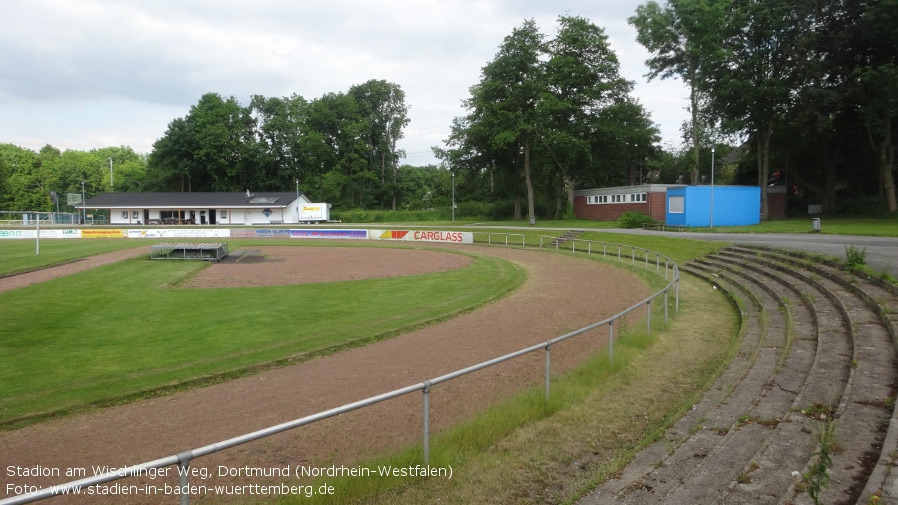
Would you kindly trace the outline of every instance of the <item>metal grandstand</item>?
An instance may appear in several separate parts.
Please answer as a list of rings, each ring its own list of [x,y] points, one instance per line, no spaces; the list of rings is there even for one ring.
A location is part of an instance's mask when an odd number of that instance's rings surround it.
[[[228,255],[228,243],[161,243],[151,247],[150,259],[202,260],[215,262],[220,261]]]

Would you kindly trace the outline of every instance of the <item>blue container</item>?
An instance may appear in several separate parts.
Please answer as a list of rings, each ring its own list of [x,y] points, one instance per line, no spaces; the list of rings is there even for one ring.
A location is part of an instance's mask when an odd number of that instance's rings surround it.
[[[686,186],[679,188],[668,188],[667,194],[666,224],[672,226],[700,227],[719,226],[746,226],[760,223],[760,187],[746,186]]]

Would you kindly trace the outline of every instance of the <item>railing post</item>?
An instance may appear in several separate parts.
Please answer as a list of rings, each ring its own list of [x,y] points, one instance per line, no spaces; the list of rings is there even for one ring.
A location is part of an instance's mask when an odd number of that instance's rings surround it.
[[[546,352],[545,355],[545,401],[548,406],[550,394],[550,354],[551,356],[550,344],[545,347]]]
[[[614,331],[614,322],[613,320],[609,322],[609,360],[613,360],[613,353]]]
[[[650,299],[647,303],[647,313],[646,317],[647,321],[646,332],[647,332],[647,336],[651,334],[651,318],[652,304],[652,300]]]
[[[677,278],[675,285],[675,312],[678,313],[679,309],[679,278]]]
[[[424,381],[423,398],[423,448],[424,464],[429,465],[430,450],[429,445],[429,438],[430,424],[429,420],[430,416],[429,396],[429,392],[431,385],[430,381]]]
[[[621,246],[619,243],[618,248],[618,259],[620,262],[621,258]]]
[[[591,253],[591,246],[592,242],[591,240],[587,242],[588,245],[587,250],[587,254],[590,255]]]
[[[665,325],[666,327],[669,323],[668,319],[668,313],[669,301],[668,294],[669,290],[665,288],[664,295],[664,309]]]
[[[189,480],[188,475],[189,473],[190,459],[185,459],[179,462],[179,482],[181,490],[180,501],[180,505],[189,505],[190,500],[189,489]]]

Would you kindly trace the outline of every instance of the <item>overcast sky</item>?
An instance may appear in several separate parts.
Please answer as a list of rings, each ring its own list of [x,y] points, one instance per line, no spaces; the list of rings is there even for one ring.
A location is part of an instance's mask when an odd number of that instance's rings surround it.
[[[545,36],[554,37],[558,15],[581,16],[604,28],[620,61],[623,76],[635,82],[634,93],[658,125],[666,144],[679,144],[679,126],[686,117],[686,90],[679,81],[645,81],[647,52],[635,40],[635,31],[626,21],[645,0],[377,0],[329,0],[318,2],[303,0],[160,0],[134,1],[71,0],[0,0],[0,143],[10,143],[36,151],[48,143],[58,148],[83,150],[123,145],[148,154],[174,118],[184,117],[204,93],[215,92],[225,97],[233,96],[245,107],[254,93],[269,97],[297,94],[309,100],[378,78],[397,84],[405,91],[411,121],[399,146],[407,151],[406,164],[421,165],[437,162],[429,148],[444,145],[452,119],[465,114],[460,102],[469,96],[469,87],[479,82],[481,68],[494,58],[503,38],[531,17]]]

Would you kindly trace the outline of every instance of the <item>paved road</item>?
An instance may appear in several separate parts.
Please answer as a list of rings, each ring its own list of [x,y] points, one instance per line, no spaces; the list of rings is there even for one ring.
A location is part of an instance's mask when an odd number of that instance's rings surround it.
[[[572,228],[576,230],[641,235],[659,235],[677,238],[684,238],[764,245],[779,248],[799,250],[836,257],[845,260],[845,248],[849,245],[866,250],[867,265],[877,272],[887,271],[898,278],[898,237],[876,237],[811,233],[795,234],[767,233],[712,233],[690,232],[666,232],[637,229],[608,229]],[[556,232],[559,228],[547,228],[520,226],[512,229],[531,230],[537,229]],[[488,228],[481,226],[471,226],[472,230]]]
[[[898,238],[818,234],[804,234],[726,233],[670,232],[662,232],[647,230],[634,230],[608,229],[598,231],[618,233],[662,235],[681,238],[688,238],[764,245],[779,248],[799,250],[827,255],[845,259],[845,249],[849,245],[866,250],[867,264],[877,272],[887,271],[898,278]]]

